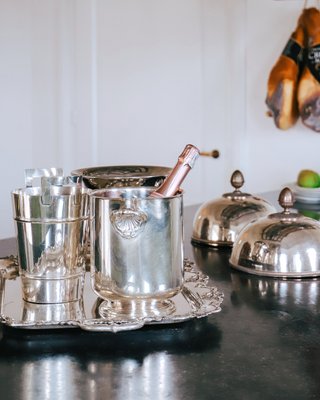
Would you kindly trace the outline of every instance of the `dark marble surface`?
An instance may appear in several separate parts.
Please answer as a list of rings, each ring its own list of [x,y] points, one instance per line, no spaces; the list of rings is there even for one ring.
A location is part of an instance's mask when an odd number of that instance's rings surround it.
[[[210,283],[224,292],[222,311],[207,318],[174,325],[147,326],[139,330],[114,334],[108,333],[90,333],[77,329],[46,331],[31,331],[2,327],[0,345],[0,399],[16,399],[84,399],[88,400],[107,399],[176,399],[180,400],[195,399],[238,399],[303,400],[320,398],[320,279],[288,280],[256,277],[230,269],[228,262],[230,249],[216,250],[204,247],[194,247],[190,242],[192,222],[197,206],[185,208],[185,251],[188,258],[195,260],[199,269],[210,277]],[[14,250],[14,241],[0,241],[0,255],[6,255]]]

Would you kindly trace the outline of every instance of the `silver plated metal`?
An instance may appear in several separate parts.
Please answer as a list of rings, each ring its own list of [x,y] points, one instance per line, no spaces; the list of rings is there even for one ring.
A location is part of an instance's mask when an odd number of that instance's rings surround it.
[[[101,189],[113,187],[126,187],[131,186],[135,187],[140,186],[159,186],[169,174],[171,172],[171,168],[160,166],[136,165],[118,165],[113,166],[103,166],[84,168],[71,171],[71,175],[76,176],[81,176],[86,187],[93,189]]]
[[[270,215],[247,225],[240,233],[234,244],[230,259],[230,264],[235,268],[252,274],[275,277],[292,278],[315,277],[320,276],[320,222],[304,216],[291,210],[294,202],[294,197],[292,191],[288,188],[284,188],[281,192],[279,198],[279,203],[284,209],[282,212],[270,214]]]
[[[18,254],[23,296],[24,300],[36,303],[52,303],[73,301],[81,298],[87,251],[87,239],[89,224],[89,199],[88,190],[81,185],[73,182],[69,177],[51,175],[57,171],[44,170],[26,170],[26,187],[14,190],[12,194],[13,214],[15,223],[18,248]],[[42,174],[41,184],[37,186],[32,186],[34,178]]]
[[[223,293],[216,288],[208,284],[208,277],[195,269],[193,263],[188,260],[184,260],[185,274],[185,282],[182,288],[176,295],[169,299],[171,306],[162,308],[158,305],[169,300],[163,299],[150,300],[144,304],[149,311],[142,314],[137,307],[132,306],[129,311],[122,303],[122,313],[114,312],[114,308],[110,308],[107,303],[117,302],[118,306],[124,299],[120,297],[114,297],[106,301],[97,297],[91,288],[89,273],[86,274],[83,296],[81,300],[63,304],[37,304],[25,302],[17,296],[21,283],[17,268],[14,275],[11,268],[15,266],[14,261],[2,259],[0,263],[0,323],[14,328],[25,329],[49,329],[78,327],[87,331],[101,331],[116,332],[137,329],[149,324],[165,324],[178,323],[195,318],[202,318],[221,311],[221,304],[223,300]]]
[[[244,183],[244,179],[242,173],[236,169],[231,177],[231,183],[234,188],[233,192],[223,194],[222,197],[204,203],[197,211],[194,218],[193,224],[192,243],[215,247],[227,246],[232,247],[237,236],[243,227],[249,223],[276,211],[276,209],[264,199],[239,191]]]
[[[183,285],[183,198],[182,193],[171,197],[159,198],[149,197],[154,188],[138,187],[136,188],[111,188],[91,192],[90,197],[91,227],[90,231],[91,265],[93,288],[99,296],[108,299],[112,294],[129,297],[172,297]]]

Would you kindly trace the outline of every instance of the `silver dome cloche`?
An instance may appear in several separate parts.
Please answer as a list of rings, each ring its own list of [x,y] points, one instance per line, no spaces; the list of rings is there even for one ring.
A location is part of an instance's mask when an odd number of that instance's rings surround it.
[[[276,211],[274,207],[262,198],[245,193],[240,190],[244,183],[243,175],[239,170],[235,170],[231,177],[231,185],[235,188],[233,192],[223,194],[222,197],[204,203],[197,211],[194,218],[193,224],[192,243],[216,247],[223,246],[233,246],[235,239],[244,226],[249,223]]]
[[[290,278],[315,277],[320,275],[320,222],[291,210],[294,203],[294,196],[292,192],[289,188],[285,188],[280,192],[279,199],[279,204],[284,208],[282,212],[272,214],[255,222],[249,224],[242,230],[234,244],[229,262],[235,268],[252,274],[276,277]]]

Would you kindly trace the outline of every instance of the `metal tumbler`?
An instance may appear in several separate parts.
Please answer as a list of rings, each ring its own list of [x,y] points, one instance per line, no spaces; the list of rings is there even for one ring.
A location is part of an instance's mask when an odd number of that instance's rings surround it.
[[[183,198],[182,193],[168,198],[154,198],[148,197],[153,188],[140,187],[138,188],[113,188],[93,191],[90,195],[91,227],[91,274],[93,289],[101,298],[108,299],[112,295],[134,298],[148,298],[171,297],[180,289],[183,283]]]
[[[89,197],[87,189],[65,177],[50,177],[46,176],[41,178],[41,185],[14,190],[12,193],[13,211],[15,223],[18,248],[19,269],[22,285],[22,296],[25,301],[36,303],[58,303],[79,300],[82,294],[85,270],[86,246],[87,242],[89,211]]]

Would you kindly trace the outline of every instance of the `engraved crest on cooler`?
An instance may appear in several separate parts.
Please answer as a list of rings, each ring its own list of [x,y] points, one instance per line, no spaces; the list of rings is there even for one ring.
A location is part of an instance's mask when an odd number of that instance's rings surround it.
[[[127,239],[133,238],[137,236],[144,228],[145,224],[147,221],[147,216],[144,212],[135,210],[131,208],[122,209],[113,211],[110,215],[110,220],[113,227],[121,236]]]

